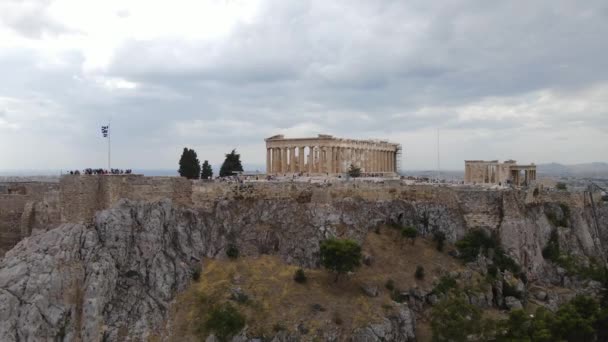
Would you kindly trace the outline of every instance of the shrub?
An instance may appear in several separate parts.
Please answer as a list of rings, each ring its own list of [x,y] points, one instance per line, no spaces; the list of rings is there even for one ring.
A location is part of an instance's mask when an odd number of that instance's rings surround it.
[[[286,327],[280,323],[275,323],[273,326],[273,331],[276,333],[286,330]]]
[[[414,243],[416,238],[418,234],[418,232],[415,228],[411,227],[408,226],[401,229],[401,236],[411,240],[412,245]]]
[[[432,310],[431,327],[433,334],[433,341],[468,341],[470,335],[477,335],[481,334],[482,330],[480,323],[482,317],[480,309],[470,304],[460,296],[445,299],[438,303]]]
[[[350,177],[355,178],[360,177],[361,175],[361,168],[357,167],[353,164],[351,164],[349,169],[347,172]]]
[[[336,273],[335,281],[337,281],[340,274],[353,271],[357,267],[361,265],[362,254],[360,245],[356,241],[345,239],[343,240],[339,239],[333,238],[321,242],[320,250],[321,258],[321,262],[325,268]]]
[[[239,252],[238,248],[234,245],[230,244],[232,245],[229,245],[226,251],[226,255],[231,259],[235,259],[239,257]]]
[[[460,258],[467,262],[475,261],[480,253],[488,258],[489,255],[488,250],[492,249],[494,251],[492,259],[493,263],[501,270],[509,270],[513,273],[516,274],[520,273],[521,269],[517,263],[504,252],[497,237],[493,235],[491,236],[481,229],[477,229],[469,232],[460,240],[456,242],[456,246],[460,254]]]
[[[298,283],[305,283],[307,280],[307,278],[303,269],[301,268],[299,268],[299,269],[295,271],[294,277],[294,281],[295,281]]]
[[[433,234],[433,241],[437,242],[436,243],[436,249],[441,252],[442,250],[443,252],[444,244],[444,243],[446,239],[445,233],[440,231],[435,231]]]
[[[198,282],[200,278],[202,270],[202,267],[200,263],[198,263],[192,267],[192,279],[196,282]]]
[[[557,228],[551,231],[550,237],[546,246],[542,250],[542,256],[546,259],[554,262],[558,262],[557,261],[560,255],[560,251]]]
[[[522,298],[523,300],[523,294],[519,291],[517,291],[515,287],[510,285],[507,281],[504,281],[502,290],[503,292],[503,297],[506,297],[511,296],[521,300]]]
[[[385,284],[385,288],[390,291],[393,291],[395,289],[395,285],[393,280],[392,279],[388,279],[386,283]]]
[[[416,279],[422,280],[425,276],[425,272],[423,267],[419,265],[416,268],[415,275]]]
[[[434,287],[433,292],[436,293],[440,293],[445,294],[449,292],[451,290],[457,288],[457,284],[456,280],[452,277],[448,275],[443,275],[439,280],[438,284]]]
[[[209,332],[213,332],[220,341],[226,341],[241,331],[245,325],[245,317],[237,311],[238,310],[229,304],[226,304],[212,308],[204,324],[205,330]]]

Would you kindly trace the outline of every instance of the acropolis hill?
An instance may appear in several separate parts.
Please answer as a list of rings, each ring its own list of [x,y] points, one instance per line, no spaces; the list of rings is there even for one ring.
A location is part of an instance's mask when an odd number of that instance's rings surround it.
[[[7,310],[0,310],[0,341],[43,340],[61,335],[66,340],[147,340],[151,338],[179,340],[191,330],[175,332],[176,326],[190,324],[190,311],[179,313],[181,305],[175,302],[180,293],[199,293],[191,285],[196,268],[211,272],[209,281],[247,291],[255,291],[275,278],[263,273],[246,286],[241,268],[251,271],[270,269],[283,274],[286,266],[290,278],[294,267],[305,267],[308,274],[325,275],[319,268],[319,244],[329,237],[348,238],[362,245],[367,259],[362,271],[349,280],[349,291],[327,290],[325,278],[314,278],[317,299],[340,300],[344,320],[336,340],[383,341],[373,337],[379,330],[388,342],[422,340],[417,327],[425,325],[423,311],[438,298],[432,289],[441,275],[451,274],[470,290],[467,294],[468,301],[484,308],[520,307],[527,297],[537,305],[554,307],[567,301],[575,293],[598,293],[597,283],[575,277],[544,258],[543,251],[556,231],[561,250],[584,262],[605,260],[608,243],[608,208],[595,194],[548,190],[540,187],[512,188],[466,185],[412,184],[400,179],[348,180],[328,177],[324,182],[272,181],[219,182],[195,181],[173,177],[146,177],[138,175],[66,175],[57,183],[20,183],[0,184],[0,253],[5,254],[0,261],[0,301]],[[496,280],[481,289],[477,280],[486,278],[490,261],[483,257],[467,266],[429,246],[432,235],[444,233],[450,251],[453,243],[475,229],[489,231],[499,239],[506,254],[521,267],[522,276],[508,271],[498,272]],[[287,304],[303,307],[276,341],[313,341],[335,331],[332,307],[307,321],[319,324],[317,330],[297,330],[298,322],[308,319],[314,302],[309,302],[303,285],[304,294]],[[396,286],[411,286],[408,303],[394,302],[384,287],[387,278],[401,280]],[[412,226],[424,240],[404,248],[394,227]],[[261,306],[247,318],[253,322],[261,317],[282,317],[284,306]],[[239,263],[227,263],[228,274],[219,273],[229,248],[239,249]],[[415,264],[426,264],[428,281],[412,282]],[[524,294],[521,300],[502,292],[510,286]],[[267,303],[262,292],[248,292],[256,303]],[[360,287],[369,285],[380,294],[366,295]],[[260,336],[248,330],[246,342]],[[171,321],[175,309],[182,318]],[[213,298],[230,298],[229,291]],[[266,322],[271,335],[274,322]],[[186,306],[198,301],[184,299]],[[217,260],[219,266],[206,270]],[[278,289],[278,296],[290,295]]]

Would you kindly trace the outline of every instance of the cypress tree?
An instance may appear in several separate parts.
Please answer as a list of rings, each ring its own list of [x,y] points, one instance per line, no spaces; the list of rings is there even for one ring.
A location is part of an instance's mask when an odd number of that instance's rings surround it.
[[[219,173],[220,177],[230,176],[234,174],[234,172],[239,171],[243,172],[243,168],[240,159],[240,154],[236,154],[236,149],[232,149],[231,153],[224,155],[226,156],[225,160],[222,165]]]
[[[199,160],[196,153],[193,149],[184,148],[183,152],[179,161],[179,169],[178,171],[180,176],[185,177],[189,179],[198,179],[200,175],[201,171],[200,161]]]
[[[211,179],[213,175],[213,171],[211,165],[207,162],[209,161],[205,160],[202,165],[201,178],[202,179]]]

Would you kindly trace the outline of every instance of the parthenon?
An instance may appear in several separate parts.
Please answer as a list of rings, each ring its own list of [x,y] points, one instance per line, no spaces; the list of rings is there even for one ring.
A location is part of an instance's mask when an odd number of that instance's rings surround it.
[[[498,160],[489,161],[475,160],[465,160],[465,183],[498,184],[512,184],[517,186],[526,185],[530,185],[531,182],[536,180],[536,165],[533,163],[529,165],[517,165],[516,161],[512,160],[508,160],[501,164]],[[522,178],[521,171],[525,171]]]
[[[358,140],[337,138],[330,135],[319,134],[318,137],[285,139],[284,135],[276,135],[265,139],[267,152],[266,165],[267,174],[293,174],[297,173],[318,174],[329,174],[333,175],[346,173],[351,165],[361,168],[361,172],[365,174],[386,175],[395,175],[399,169],[399,154],[401,150],[400,145],[386,141],[374,140]]]

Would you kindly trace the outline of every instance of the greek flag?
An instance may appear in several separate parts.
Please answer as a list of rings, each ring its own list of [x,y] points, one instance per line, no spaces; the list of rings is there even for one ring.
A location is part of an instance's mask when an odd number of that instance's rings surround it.
[[[107,138],[109,133],[109,126],[102,126],[101,129],[102,134],[104,138]]]

